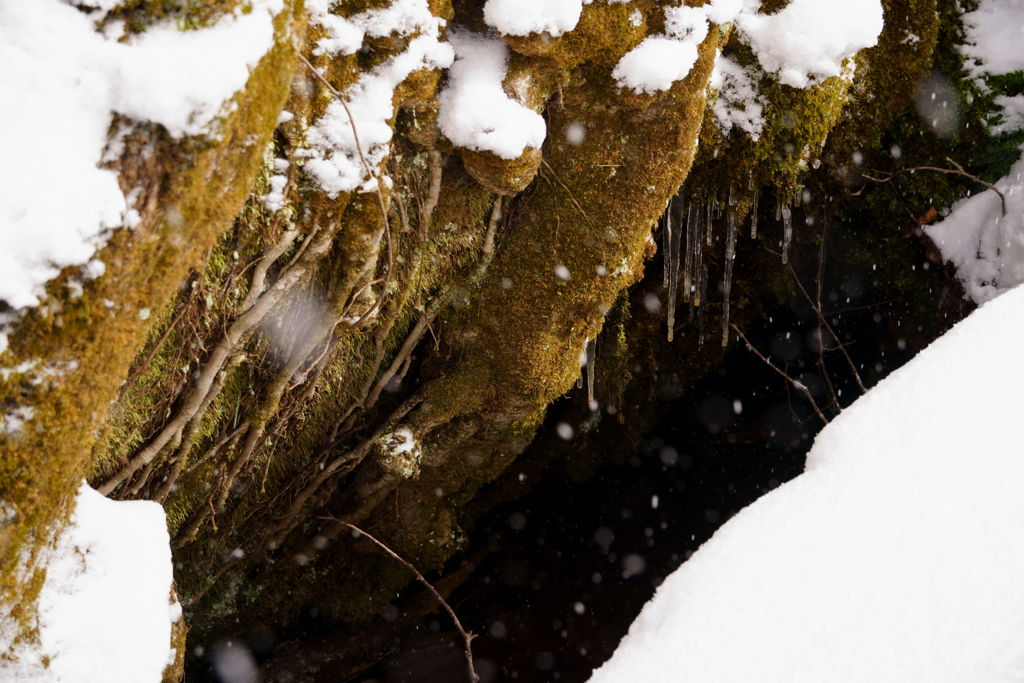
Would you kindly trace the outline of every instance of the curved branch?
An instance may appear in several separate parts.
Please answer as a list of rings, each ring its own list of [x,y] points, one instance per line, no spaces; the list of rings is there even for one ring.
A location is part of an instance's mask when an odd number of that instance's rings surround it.
[[[885,174],[885,178],[875,178],[866,174],[861,174],[865,179],[880,184],[889,182],[893,179],[901,175],[918,171],[931,171],[945,174],[962,176],[980,184],[995,192],[1000,197],[1002,208],[1002,215],[1005,216],[1007,212],[1005,195],[997,188],[993,185],[983,180],[979,177],[966,172],[960,164],[948,157],[945,159],[956,168],[950,169],[926,166],[909,168],[890,173],[878,171]]]

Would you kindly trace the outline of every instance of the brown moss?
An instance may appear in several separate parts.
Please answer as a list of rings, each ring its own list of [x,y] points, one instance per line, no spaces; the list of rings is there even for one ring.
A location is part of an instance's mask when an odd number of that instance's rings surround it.
[[[528,146],[520,157],[510,160],[504,159],[488,151],[479,151],[460,149],[460,154],[467,172],[487,191],[501,195],[512,195],[517,194],[526,188],[536,176],[541,164],[542,154],[540,150]]]
[[[236,111],[223,122],[219,141],[186,140],[179,143],[150,128],[140,127],[130,140],[119,170],[124,191],[142,186],[143,223],[134,231],[118,230],[96,256],[108,265],[105,276],[86,284],[81,298],[72,297],[65,285],[78,269],[67,269],[47,287],[47,302],[29,311],[14,325],[3,365],[38,359],[41,367],[66,368],[59,381],[13,386],[5,380],[3,392],[15,392],[20,405],[32,406],[36,415],[19,438],[5,438],[0,445],[0,496],[19,513],[0,532],[0,605],[29,614],[33,595],[16,571],[19,557],[48,543],[53,529],[67,517],[79,480],[93,466],[91,447],[104,428],[111,405],[130,359],[153,324],[139,311],[160,308],[171,298],[180,279],[195,266],[238,211],[255,175],[286,94],[296,60],[291,38],[279,41],[254,70],[245,91],[235,96]],[[275,19],[278,37],[303,29],[292,4]],[[144,146],[149,154],[132,154]]]
[[[184,668],[187,643],[188,626],[184,618],[180,617],[171,625],[171,639],[170,646],[173,652],[173,659],[162,671],[161,683],[177,683],[184,680]],[[176,605],[179,601],[176,591],[172,588],[169,600],[169,605]]]
[[[704,90],[714,57],[717,36],[711,36],[700,48],[700,58],[688,78],[660,96],[623,96],[611,80],[604,57],[579,69],[575,87],[564,91],[556,106],[548,109],[550,131],[560,131],[573,122],[585,126],[586,138],[578,148],[558,136],[551,136],[544,150],[548,166],[516,203],[508,232],[479,292],[470,294],[465,308],[451,313],[445,325],[461,332],[451,342],[460,361],[426,387],[424,407],[409,418],[414,431],[427,434],[420,480],[402,484],[401,499],[421,507],[418,519],[432,519],[429,509],[468,499],[482,483],[496,476],[527,444],[548,403],[574,383],[579,371],[578,355],[586,339],[595,337],[620,291],[639,278],[653,225],[688,172],[704,110]],[[398,542],[427,566],[435,566],[454,549],[455,538],[443,544],[420,536],[406,525]],[[570,277],[565,281],[555,272],[558,265],[569,269]],[[444,490],[447,503],[438,502],[435,489]],[[604,266],[608,275],[597,275],[596,266]],[[601,55],[607,46],[602,43],[593,46]]]

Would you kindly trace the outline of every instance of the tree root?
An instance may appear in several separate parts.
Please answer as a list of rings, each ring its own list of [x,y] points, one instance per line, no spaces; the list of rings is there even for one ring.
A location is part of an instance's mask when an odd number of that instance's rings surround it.
[[[211,354],[200,374],[192,393],[179,410],[177,414],[156,436],[147,447],[142,450],[119,471],[98,488],[100,493],[107,495],[141,468],[150,462],[163,448],[197,413],[205,401],[219,373],[247,333],[257,325],[292,287],[305,275],[315,261],[327,251],[333,239],[336,227],[333,223],[331,229],[321,232],[316,239],[316,244],[309,247],[298,260],[283,272],[271,288],[258,296],[251,307],[233,321]],[[296,234],[289,234],[282,241],[293,241]]]

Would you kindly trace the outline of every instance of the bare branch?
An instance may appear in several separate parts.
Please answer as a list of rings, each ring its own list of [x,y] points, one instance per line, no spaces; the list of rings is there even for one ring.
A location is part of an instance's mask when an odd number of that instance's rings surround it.
[[[790,376],[775,365],[767,358],[756,349],[734,323],[731,327],[746,344],[748,348],[753,352],[769,367],[786,380],[788,386],[790,384],[795,388],[803,393],[821,420],[827,424],[829,420],[820,409],[807,387]]]
[[[956,168],[952,169],[926,166],[902,169],[891,173],[880,171],[875,172],[884,174],[884,178],[876,178],[863,173],[862,175],[865,179],[877,183],[888,183],[893,179],[901,175],[918,171],[931,171],[945,174],[962,176],[980,184],[995,192],[1000,198],[1002,206],[1002,215],[1005,216],[1007,211],[1006,206],[1006,199],[1003,193],[993,185],[983,180],[979,177],[966,172],[960,164],[948,157],[945,159]]]
[[[416,567],[393,551],[388,546],[369,534],[352,524],[333,518],[325,518],[351,530],[359,536],[364,536],[405,567],[414,573],[417,579],[421,583],[433,594],[449,615],[462,638],[464,643],[464,653],[466,658],[470,679],[474,683],[479,682],[479,677],[475,671],[471,647],[471,643],[475,635],[465,630],[454,611],[447,602],[434,587],[431,583],[426,580]]]
[[[828,322],[820,307],[820,304],[816,304],[804,287],[799,278],[795,270],[791,264],[787,264],[796,283],[799,289],[817,316],[821,326],[828,330],[847,362],[851,370],[862,393],[866,393],[867,390],[852,359],[849,355],[846,349],[846,345],[841,341],[837,334]],[[769,253],[777,254],[779,253],[770,249],[766,249]],[[822,340],[819,332],[819,347]],[[852,308],[844,310],[859,310],[856,308]]]

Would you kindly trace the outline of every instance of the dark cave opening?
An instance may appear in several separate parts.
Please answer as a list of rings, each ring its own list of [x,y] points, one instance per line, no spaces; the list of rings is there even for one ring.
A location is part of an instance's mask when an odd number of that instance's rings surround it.
[[[518,472],[516,462],[505,475],[519,478],[524,493],[482,515],[472,527],[464,555],[451,560],[447,577],[460,575],[448,600],[467,630],[477,634],[472,651],[482,683],[511,682],[587,681],[592,670],[608,659],[658,585],[742,508],[801,473],[805,456],[822,424],[803,398],[740,341],[731,348],[721,364],[688,392],[662,405],[661,415],[627,458],[562,450],[540,474]],[[362,651],[359,662],[323,667],[311,681],[363,683],[461,682],[468,679],[460,641],[447,616],[439,609],[421,618],[408,617],[410,603],[423,589],[413,583],[388,604],[377,619],[358,628],[341,628],[349,639],[374,631],[387,634],[386,645]],[[869,386],[908,360],[930,340],[928,319],[936,313],[900,300],[883,300],[867,273],[851,276],[827,279],[823,296],[830,319]],[[828,412],[830,381],[841,405],[849,405],[860,393],[845,360],[835,350],[826,353],[827,381],[818,372],[817,317],[807,304],[790,301],[746,327],[749,341],[808,389]],[[187,681],[226,681],[215,672],[214,661],[227,662],[235,651],[261,665],[279,658],[281,641],[330,643],[340,632],[311,608],[297,630],[278,635],[270,626],[193,651]],[[551,407],[543,430],[531,448],[543,448],[557,438],[558,427],[575,403],[586,402],[586,389],[576,389]],[[603,464],[585,481],[573,479],[567,458],[592,456]],[[602,448],[600,435],[590,435],[587,448]],[[279,671],[263,680],[286,680]],[[606,448],[621,448],[621,443],[611,439]]]

